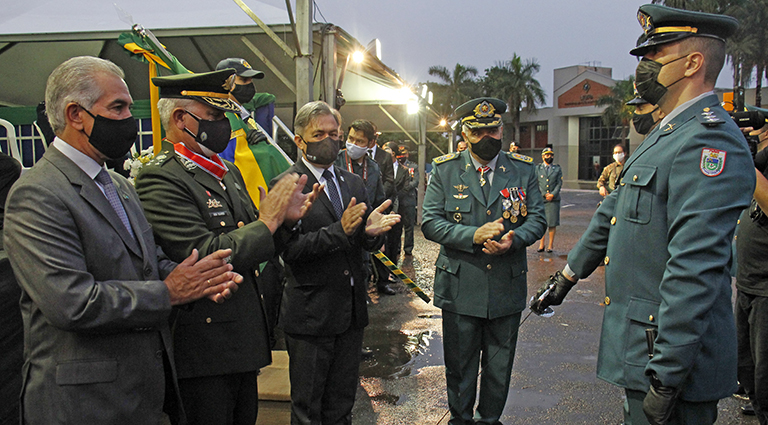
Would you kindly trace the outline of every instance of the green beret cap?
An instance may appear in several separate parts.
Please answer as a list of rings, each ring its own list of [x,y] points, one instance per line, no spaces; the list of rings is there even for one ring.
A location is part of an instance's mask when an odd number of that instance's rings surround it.
[[[230,93],[234,83],[235,69],[225,69],[224,70],[202,73],[195,73],[181,74],[152,78],[152,83],[159,88],[159,98],[184,98],[196,100],[217,109],[229,112],[239,112],[240,108]]]
[[[728,15],[714,14],[678,9],[655,4],[641,5],[636,16],[646,36],[645,40],[639,39],[640,44],[630,51],[630,55],[643,56],[653,47],[674,42],[693,36],[714,38],[723,41],[734,33],[738,27],[738,20]]]
[[[502,125],[501,115],[505,112],[507,107],[505,102],[496,98],[485,97],[471,100],[457,107],[454,114],[455,118],[461,122],[461,125],[466,125],[471,128],[477,128],[498,127]]]

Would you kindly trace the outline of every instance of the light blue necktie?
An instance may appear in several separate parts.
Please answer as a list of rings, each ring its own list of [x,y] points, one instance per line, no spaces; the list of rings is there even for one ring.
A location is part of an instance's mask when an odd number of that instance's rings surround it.
[[[103,189],[106,196],[109,202],[121,220],[130,235],[135,238],[133,231],[126,213],[115,188],[113,182],[106,169],[102,169],[95,178],[95,181],[99,183]]]

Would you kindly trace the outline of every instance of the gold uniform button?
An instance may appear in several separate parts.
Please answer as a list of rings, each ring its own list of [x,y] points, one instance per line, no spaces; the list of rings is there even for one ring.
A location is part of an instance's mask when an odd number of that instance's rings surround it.
[[[609,297],[607,296],[606,295],[604,302],[604,303],[606,306],[610,305],[611,301]]]
[[[619,184],[622,186],[625,186],[625,183],[623,182]]]
[[[459,207],[456,207],[456,210],[459,210]]]
[[[211,323],[212,321],[213,320],[209,317],[207,318],[206,319],[206,323]]]
[[[491,270],[492,269],[492,265],[490,264],[488,264],[487,267],[488,270]]]
[[[740,224],[740,220],[741,219],[737,220],[737,224]]]
[[[611,225],[615,225],[616,221],[617,221],[616,218],[617,217],[612,217],[611,221],[610,222]]]
[[[606,256],[604,260],[604,264],[607,265],[608,265],[610,260],[608,256]]]
[[[222,227],[226,225],[227,224],[223,221],[221,221],[220,224]]]
[[[487,215],[491,216],[489,215],[491,215],[491,211],[489,210],[487,210]]]
[[[638,176],[636,175],[633,176],[633,181],[637,181],[638,180]]]
[[[649,321],[653,322],[654,320],[654,316],[652,315],[649,316]]]

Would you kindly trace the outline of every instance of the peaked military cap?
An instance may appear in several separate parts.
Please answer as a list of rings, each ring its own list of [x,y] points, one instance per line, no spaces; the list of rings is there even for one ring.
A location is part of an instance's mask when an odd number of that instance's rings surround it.
[[[641,97],[638,96],[625,103],[627,104],[625,105],[632,106],[637,106],[645,104],[646,104],[650,103]]]
[[[550,154],[554,155],[554,152],[551,146],[547,145],[542,151],[542,156],[549,153]]]
[[[457,120],[461,120],[461,125],[466,125],[470,128],[479,128],[498,127],[502,125],[501,114],[505,112],[507,107],[504,101],[496,98],[485,97],[471,100],[457,107],[454,114]]]
[[[245,59],[239,58],[228,58],[220,61],[216,66],[216,70],[221,70],[229,68],[234,69],[238,76],[248,78],[263,79],[265,75],[262,71],[255,70],[251,66]]]
[[[222,70],[204,73],[191,73],[152,78],[152,83],[158,87],[160,98],[183,98],[197,100],[217,109],[229,112],[239,112],[240,108],[230,93],[234,83],[235,70],[230,68]]]
[[[738,27],[738,20],[728,15],[714,14],[684,10],[653,4],[647,4],[639,7],[637,18],[646,36],[646,40],[639,39],[641,43],[629,52],[636,56],[644,56],[652,47],[674,42],[693,36],[708,37],[724,41],[734,33]]]

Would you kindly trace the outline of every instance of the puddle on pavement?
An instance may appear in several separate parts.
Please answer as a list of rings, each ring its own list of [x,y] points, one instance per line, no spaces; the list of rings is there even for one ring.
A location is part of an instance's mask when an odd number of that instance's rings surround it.
[[[431,358],[439,357],[438,362],[442,363],[442,343],[436,333],[431,330],[408,334],[398,330],[376,329],[370,327],[365,330],[364,346],[373,352],[371,357],[363,360],[360,366],[360,373],[361,377],[395,378],[409,376],[421,367],[435,363]]]

